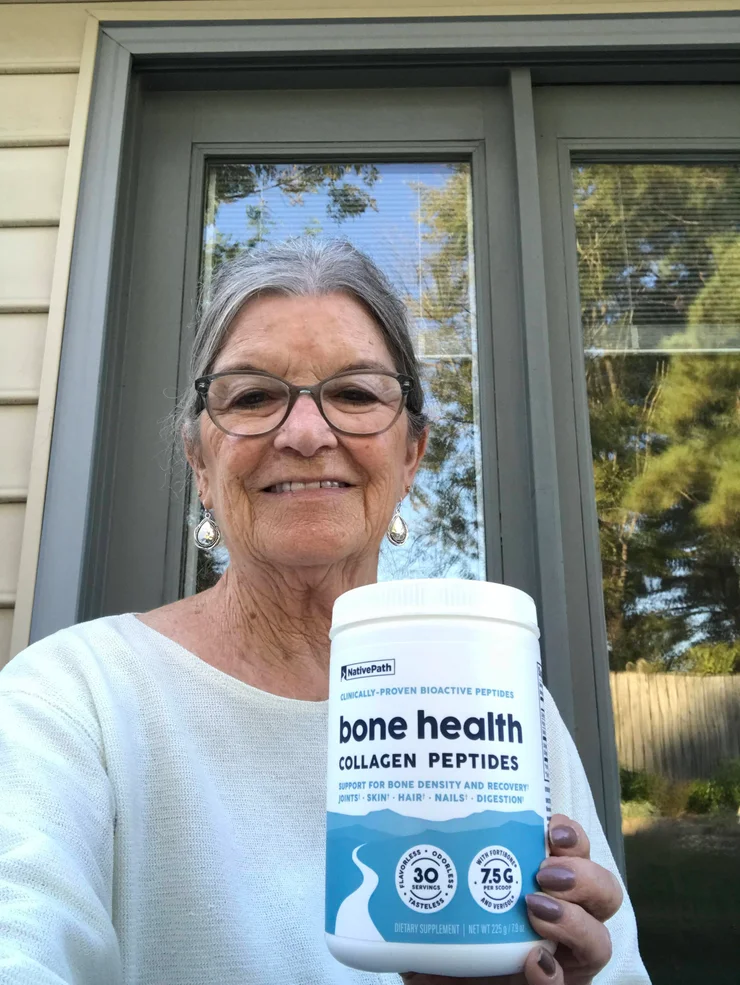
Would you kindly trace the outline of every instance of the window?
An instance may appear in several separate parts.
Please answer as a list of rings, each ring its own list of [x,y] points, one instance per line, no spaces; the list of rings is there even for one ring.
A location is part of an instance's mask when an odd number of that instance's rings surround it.
[[[613,709],[628,885],[637,916],[642,954],[654,982],[689,983],[708,972],[714,981],[731,980],[737,897],[727,904],[726,889],[740,877],[736,816],[740,750],[736,711],[740,702],[740,596],[737,591],[740,554],[736,540],[740,501],[735,499],[735,464],[740,446],[740,150],[733,106],[710,91],[683,89],[681,96],[659,89],[608,94],[611,110],[608,126],[603,121],[604,90],[567,95],[544,90],[540,101],[542,177],[550,269],[550,308],[554,347],[574,382],[567,424],[564,397],[559,431],[561,460],[578,461],[581,482],[563,476],[565,528],[587,530],[565,555],[572,572],[586,554],[590,587],[570,576],[573,621],[594,614],[582,647],[594,647],[611,690],[611,708],[595,708],[601,729]]]
[[[471,167],[468,161],[393,163],[366,161],[322,163],[253,163],[234,158],[207,164],[201,282],[206,293],[220,262],[240,251],[298,236],[341,237],[368,254],[384,272],[409,308],[415,347],[423,367],[426,405],[432,424],[429,447],[414,487],[402,510],[411,534],[403,548],[382,547],[379,578],[444,577],[485,578],[485,567],[475,310]],[[194,547],[188,538],[189,563],[186,572],[197,572],[195,588],[207,587],[228,561],[225,549],[193,558]],[[192,575],[186,574],[185,591],[191,590]]]

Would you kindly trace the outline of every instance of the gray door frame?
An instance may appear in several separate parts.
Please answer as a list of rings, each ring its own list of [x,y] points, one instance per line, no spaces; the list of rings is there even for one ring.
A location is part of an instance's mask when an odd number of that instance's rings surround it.
[[[110,373],[112,395],[103,393],[106,441],[100,441],[98,474],[109,482],[96,484],[93,502],[104,500],[90,527],[93,539],[84,590],[82,616],[89,617],[122,609],[139,611],[180,597],[184,541],[183,516],[187,508],[183,464],[176,453],[171,469],[166,444],[150,422],[165,419],[174,409],[173,395],[186,387],[200,263],[206,160],[317,161],[466,160],[472,165],[477,301],[477,357],[481,368],[480,405],[487,569],[493,581],[503,578],[497,473],[497,437],[490,293],[495,288],[499,308],[504,305],[500,283],[489,289],[489,223],[488,194],[507,200],[500,176],[510,171],[506,92],[499,88],[405,89],[222,91],[156,91],[143,94],[140,118],[136,193],[123,209],[136,225],[129,249],[131,270],[121,288],[126,308],[113,296],[119,342]],[[498,203],[496,233],[508,243],[515,238],[513,206],[505,217]],[[503,430],[521,429],[522,413],[500,422]],[[518,322],[515,296],[506,324]],[[511,281],[512,257],[501,280]],[[528,585],[532,579],[520,573],[519,581]]]
[[[589,655],[587,668],[571,666],[572,641],[570,636],[553,399],[542,230],[537,189],[538,166],[532,82],[737,81],[740,14],[690,15],[428,19],[412,20],[181,23],[101,22],[74,244],[31,632],[33,640],[79,620],[85,610],[85,563],[97,476],[94,471],[109,324],[109,305],[119,273],[113,259],[123,223],[119,210],[126,119],[136,97],[137,71],[177,63],[184,75],[228,65],[238,75],[286,66],[297,76],[312,65],[327,73],[332,66],[382,68],[381,76],[417,69],[434,75],[437,85],[467,73],[474,86],[506,74],[516,156],[518,241],[512,244],[521,309],[518,331],[524,347],[524,383],[529,404],[522,455],[531,473],[531,496],[510,529],[525,536],[527,524],[534,530],[535,568],[530,589],[539,602],[549,685],[582,753],[599,750],[588,771],[597,806],[614,851],[621,857],[618,790],[615,783],[614,735],[594,728],[589,716],[580,725],[581,709],[574,704],[572,682],[584,669],[593,679],[595,656]],[[503,545],[503,576],[507,577],[506,553],[515,549]],[[593,564],[585,577],[594,581]]]

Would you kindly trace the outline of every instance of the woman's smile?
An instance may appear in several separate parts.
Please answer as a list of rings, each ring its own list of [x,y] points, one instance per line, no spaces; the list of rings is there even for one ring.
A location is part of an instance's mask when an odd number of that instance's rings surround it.
[[[351,488],[351,484],[340,480],[322,479],[299,481],[293,480],[281,481],[267,487],[262,491],[272,494],[300,494],[339,492]]]

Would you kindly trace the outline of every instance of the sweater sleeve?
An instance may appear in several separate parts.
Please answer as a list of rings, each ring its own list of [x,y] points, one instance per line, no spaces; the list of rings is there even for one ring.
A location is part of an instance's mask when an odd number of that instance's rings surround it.
[[[5,985],[120,985],[122,974],[118,944],[111,917],[114,815],[114,803],[104,763],[102,744],[91,725],[92,717],[79,714],[45,683],[39,672],[29,671],[25,651],[0,676],[0,984]],[[53,668],[55,653],[45,654]]]
[[[598,817],[590,787],[576,747],[550,695],[546,691],[546,715],[553,798],[553,813],[564,813],[580,823],[589,838],[591,849],[590,858],[614,874],[622,887],[624,898],[619,911],[604,924],[610,932],[613,950],[609,964],[593,979],[594,985],[650,985],[650,980],[639,953],[635,917],[632,905]]]

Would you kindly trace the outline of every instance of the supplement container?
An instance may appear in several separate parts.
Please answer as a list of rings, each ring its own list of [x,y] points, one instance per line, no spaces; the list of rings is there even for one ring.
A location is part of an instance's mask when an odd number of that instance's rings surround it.
[[[432,579],[380,583],[351,590],[338,598],[333,611],[329,709],[326,888],[326,940],[333,956],[348,966],[375,972],[417,972],[453,976],[501,975],[520,971],[531,948],[543,943],[529,925],[524,896],[539,889],[534,877],[545,855],[550,802],[543,690],[535,602],[515,588],[484,582]]]

